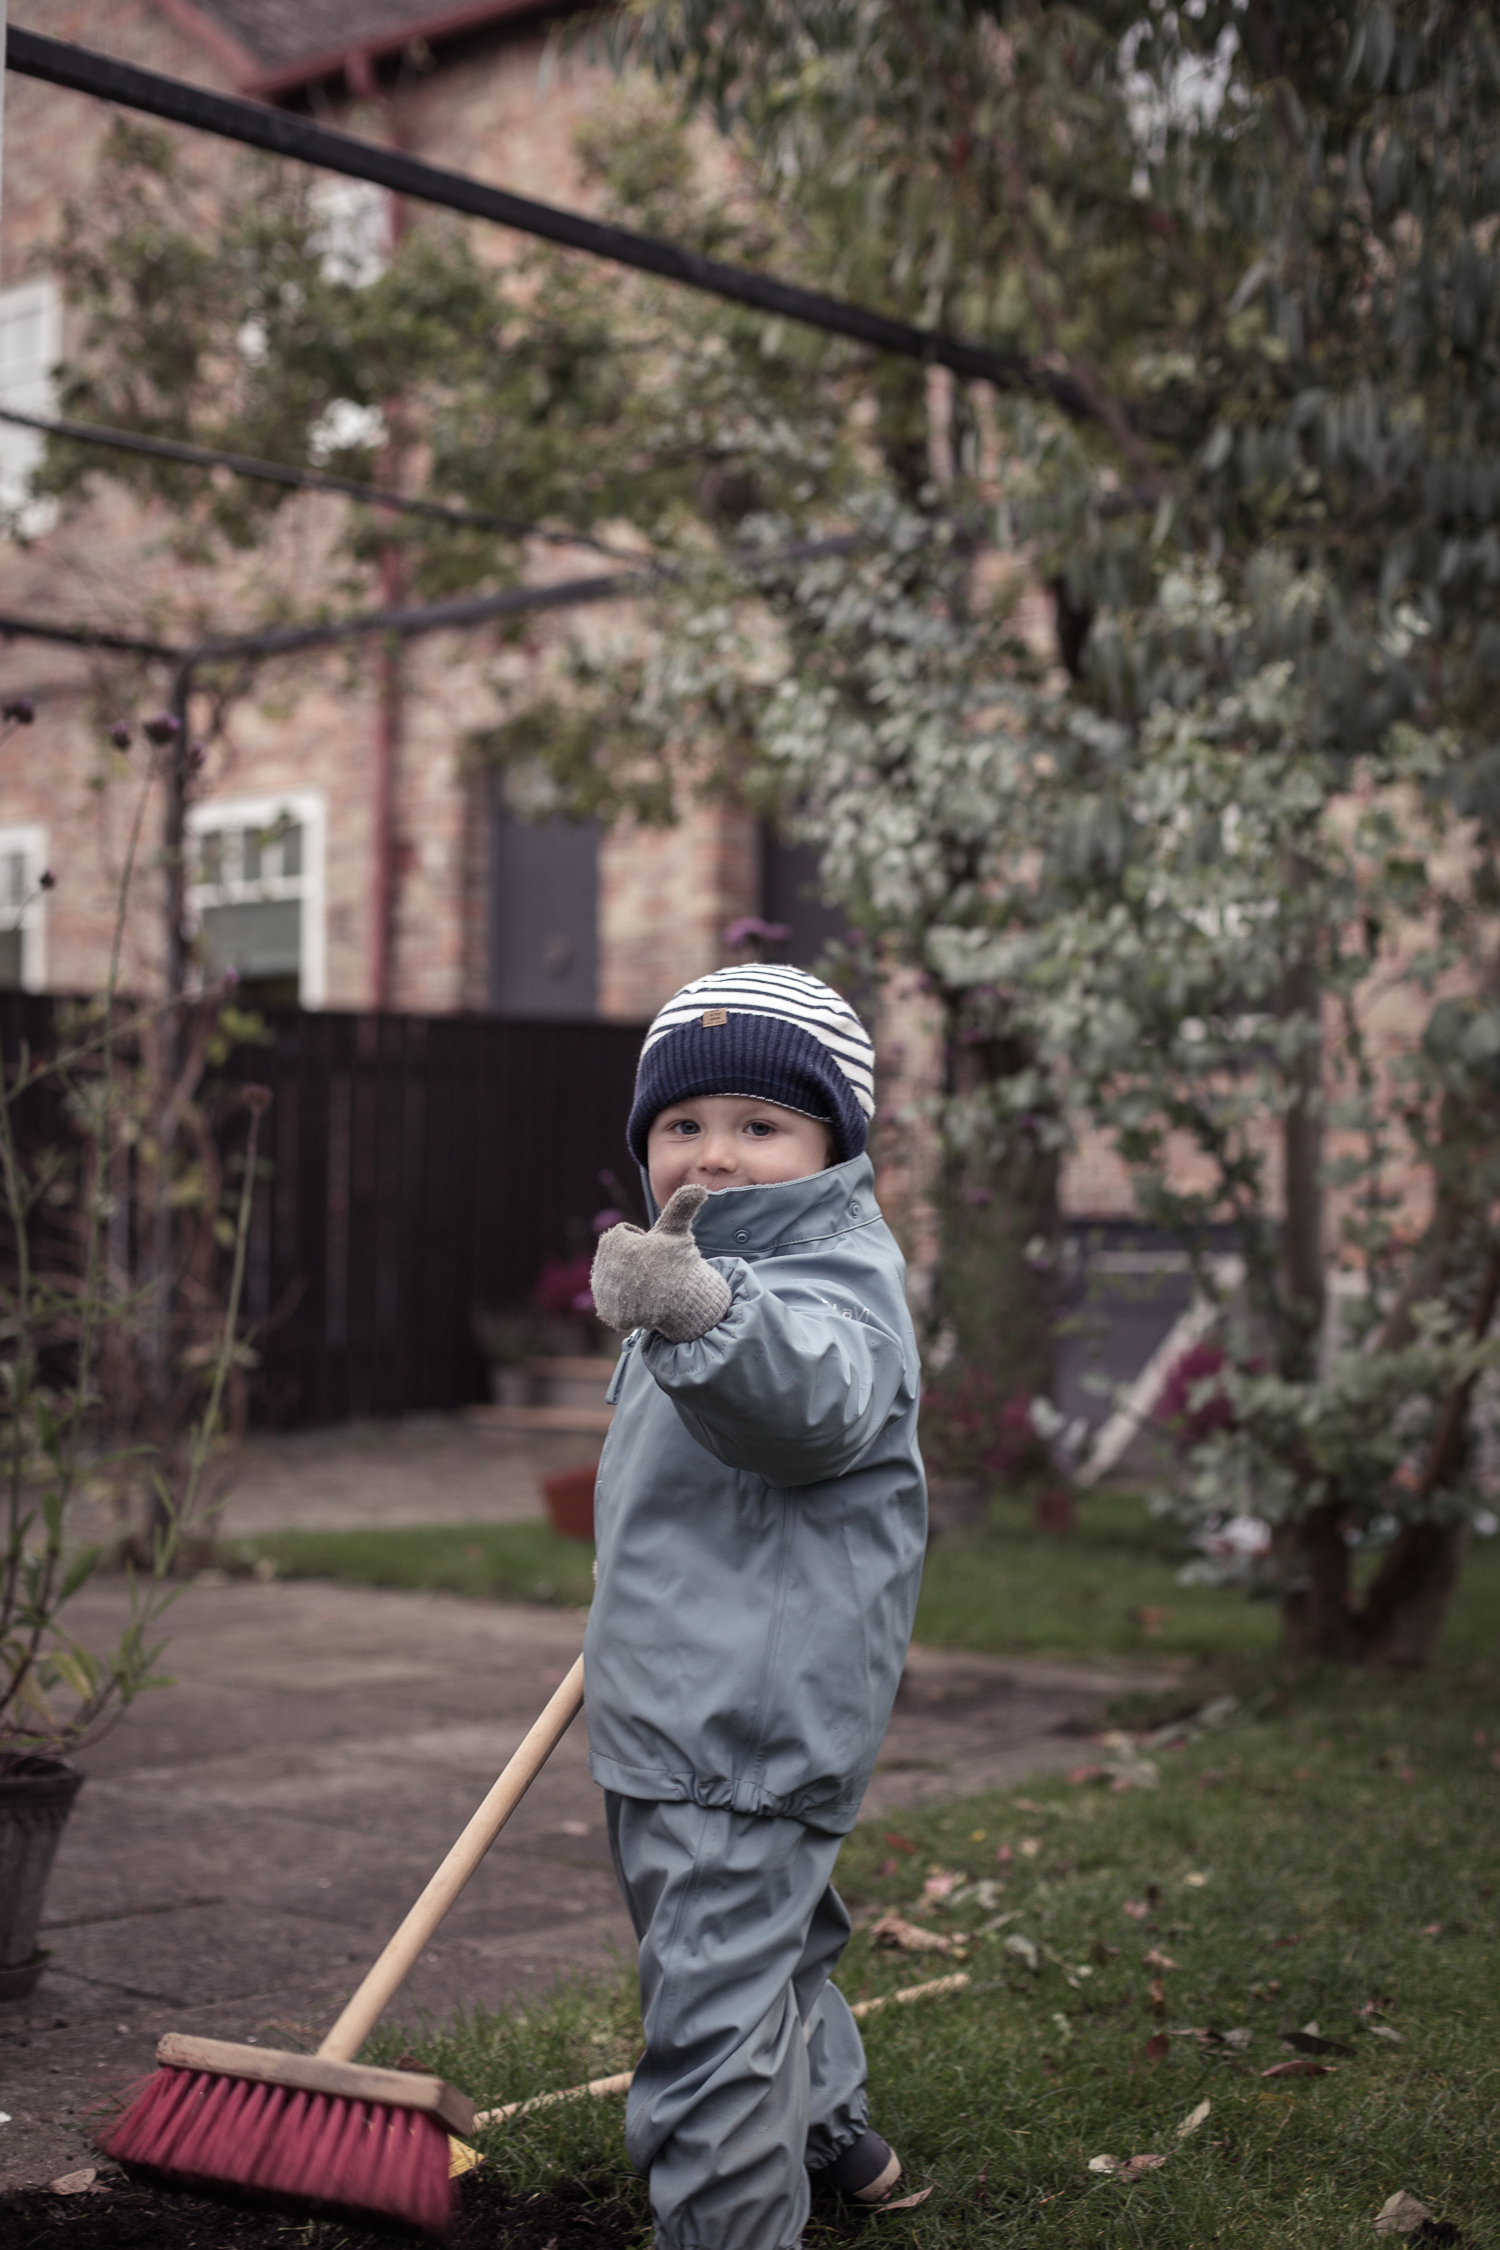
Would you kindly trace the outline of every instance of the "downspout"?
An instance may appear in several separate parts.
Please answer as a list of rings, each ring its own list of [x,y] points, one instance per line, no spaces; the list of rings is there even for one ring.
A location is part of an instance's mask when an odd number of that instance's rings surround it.
[[[404,697],[403,645],[397,635],[382,635],[376,651],[376,701],[371,798],[373,876],[371,910],[371,1006],[385,1012],[393,1006],[397,889],[395,792],[401,746]],[[399,146],[393,102],[382,96],[369,49],[353,49],[345,58],[345,79],[352,97],[384,113],[391,145]],[[397,606],[405,596],[406,584],[401,549],[388,544],[381,551],[379,569],[382,606]],[[400,484],[400,447],[394,412],[388,409],[387,428],[394,433],[381,462],[380,479],[394,488]],[[389,248],[393,254],[406,227],[403,199],[389,196]]]

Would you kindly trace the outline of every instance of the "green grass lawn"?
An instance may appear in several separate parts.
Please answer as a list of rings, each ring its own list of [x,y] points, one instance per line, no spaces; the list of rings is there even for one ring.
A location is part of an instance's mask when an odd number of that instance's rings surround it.
[[[1230,1665],[1263,1663],[1274,1654],[1278,1628],[1276,1607],[1232,1591],[1180,1587],[1176,1575],[1186,1553],[1176,1527],[1151,1517],[1139,1492],[1105,1490],[1083,1498],[1077,1531],[1066,1539],[1035,1532],[1021,1500],[997,1500],[989,1527],[936,1539],[927,1560],[914,1637],[928,1645],[1104,1658],[1186,1659]],[[590,1599],[592,1551],[585,1543],[560,1538],[542,1523],[394,1527],[343,1531],[291,1531],[229,1543],[224,1556],[233,1568],[269,1561],[278,1574],[576,1606]],[[1479,1657],[1500,1638],[1500,1538],[1473,1542],[1444,1634],[1441,1653],[1452,1662]]]
[[[1002,1497],[993,1504],[988,1528],[943,1536],[929,1550],[914,1634],[921,1643],[1006,1653],[1031,1652],[1082,1656],[1264,1661],[1273,1655],[1279,1634],[1275,1603],[1249,1600],[1239,1591],[1179,1586],[1176,1575],[1187,1555],[1179,1527],[1151,1515],[1139,1491],[1107,1488],[1080,1497],[1077,1530],[1066,1538],[1037,1533],[1022,1502]],[[1459,1662],[1486,1654],[1500,1637],[1500,1538],[1472,1541],[1440,1646],[1442,1657]]]
[[[324,1579],[413,1590],[440,1590],[491,1599],[586,1607],[592,1595],[593,1546],[557,1536],[545,1523],[402,1526],[352,1530],[293,1530],[225,1543],[221,1557],[231,1569],[273,1566],[275,1576]]]
[[[1397,2189],[1413,2193],[1476,2250],[1500,2250],[1500,2004],[1496,1888],[1500,1881],[1500,1670],[1479,1661],[1413,1681],[1326,1677],[1260,1693],[1237,1723],[1160,1757],[1161,1786],[1121,1794],[1060,1779],[881,1819],[848,1840],[837,1878],[861,1925],[838,1978],[851,1997],[883,1993],[953,1967],[953,1958],[894,1954],[873,1946],[868,1925],[890,1906],[964,1942],[968,1992],[880,2013],[867,2022],[873,2118],[903,2154],[909,2189],[934,2188],[920,2208],[867,2222],[891,2245],[1025,2244],[1029,2250],[1204,2250],[1216,2243],[1294,2250],[1374,2244],[1373,2215]],[[488,2106],[629,2066],[639,2031],[628,1975],[517,2012],[379,2035],[371,2060],[409,2049]],[[585,2177],[601,2198],[624,2197],[647,2231],[644,2193],[623,2158],[620,2101],[553,2106],[482,2136],[486,2159],[515,2194]],[[923,1909],[922,1882],[937,1869],[962,1878],[956,1906]],[[1166,2158],[1130,2182],[1089,2169],[1093,2156]],[[1278,2035],[1312,2024],[1335,2051],[1300,2058]],[[808,2246],[842,2235],[848,2215],[816,2206]],[[1326,2075],[1266,2077],[1281,2063],[1326,2062]],[[1188,2136],[1177,2129],[1207,2101],[1208,2113]]]

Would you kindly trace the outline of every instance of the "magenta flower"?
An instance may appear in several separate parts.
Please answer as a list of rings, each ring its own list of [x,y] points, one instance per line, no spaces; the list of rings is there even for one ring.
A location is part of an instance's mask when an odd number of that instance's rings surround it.
[[[790,925],[771,923],[753,915],[736,919],[726,926],[723,933],[724,943],[732,948],[739,948],[751,943],[764,944],[780,943],[792,935]]]

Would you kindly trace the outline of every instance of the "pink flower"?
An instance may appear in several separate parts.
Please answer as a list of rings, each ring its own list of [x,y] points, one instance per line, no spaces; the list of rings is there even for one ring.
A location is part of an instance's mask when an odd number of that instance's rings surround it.
[[[723,933],[724,944],[732,948],[740,948],[748,944],[772,944],[784,941],[791,935],[791,926],[768,922],[756,916],[739,917],[726,926]]]

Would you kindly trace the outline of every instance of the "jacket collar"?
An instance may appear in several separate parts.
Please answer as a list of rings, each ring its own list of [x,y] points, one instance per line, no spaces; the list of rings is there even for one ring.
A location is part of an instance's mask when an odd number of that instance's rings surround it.
[[[699,1250],[707,1257],[754,1257],[847,1233],[878,1219],[873,1167],[866,1153],[797,1181],[714,1190],[695,1216],[694,1231]],[[646,1181],[646,1203],[653,1225],[659,1212]]]

